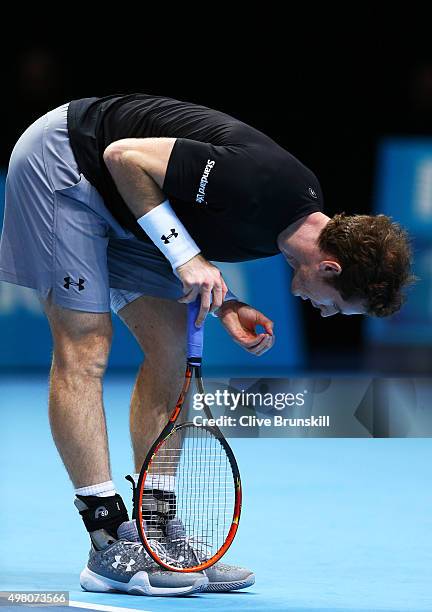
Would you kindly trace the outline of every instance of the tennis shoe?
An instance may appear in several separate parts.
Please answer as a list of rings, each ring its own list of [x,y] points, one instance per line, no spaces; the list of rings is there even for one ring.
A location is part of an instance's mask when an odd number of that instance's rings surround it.
[[[203,591],[208,583],[208,578],[200,573],[186,573],[172,572],[161,569],[150,557],[138,541],[129,541],[122,536],[127,530],[120,525],[118,532],[120,539],[101,550],[96,550],[92,544],[88,562],[80,576],[80,584],[84,590],[94,592],[122,592],[135,595],[164,596],[172,596],[187,595]],[[160,550],[161,556],[166,554],[164,550]],[[126,523],[134,523],[132,520]]]
[[[199,574],[208,579],[208,583],[203,586],[202,592],[226,592],[243,589],[252,586],[255,581],[255,575],[251,570],[241,567],[225,564],[227,563],[218,562],[213,565]],[[193,561],[197,563],[203,561],[208,554],[208,552],[203,543],[188,541],[183,523],[178,519],[173,519],[167,522],[166,529],[166,553],[171,557],[179,561],[179,566],[190,560],[189,555],[193,557]],[[128,540],[138,542],[140,541],[135,521],[129,521],[122,524],[119,531],[126,535]]]

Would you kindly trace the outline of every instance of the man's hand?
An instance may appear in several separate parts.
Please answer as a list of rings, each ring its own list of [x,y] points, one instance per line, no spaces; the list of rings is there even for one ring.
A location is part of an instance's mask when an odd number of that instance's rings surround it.
[[[235,300],[231,300],[223,304],[217,314],[226,330],[235,341],[247,351],[257,356],[261,355],[267,351],[273,346],[275,338],[273,331],[273,322],[261,313],[250,306],[241,302]],[[255,328],[259,325],[264,328],[266,333],[257,333]]]
[[[184,296],[178,300],[181,303],[189,303],[194,302],[198,295],[201,295],[201,307],[196,322],[196,326],[201,326],[209,312],[216,310],[222,306],[226,294],[228,290],[221,273],[219,269],[205,259],[202,255],[198,254],[190,260],[176,269],[178,275],[183,284]]]

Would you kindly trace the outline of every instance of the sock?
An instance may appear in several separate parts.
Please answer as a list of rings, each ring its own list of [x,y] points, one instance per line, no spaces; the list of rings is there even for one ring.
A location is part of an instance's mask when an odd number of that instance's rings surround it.
[[[163,491],[171,492],[175,492],[175,476],[168,475],[164,474],[149,474],[146,478],[144,486],[145,489],[155,489]],[[139,474],[133,474],[132,478],[133,478],[136,486],[139,478]]]
[[[96,484],[83,487],[75,489],[75,495],[87,496],[108,497],[116,495],[116,490],[114,484],[112,480]]]

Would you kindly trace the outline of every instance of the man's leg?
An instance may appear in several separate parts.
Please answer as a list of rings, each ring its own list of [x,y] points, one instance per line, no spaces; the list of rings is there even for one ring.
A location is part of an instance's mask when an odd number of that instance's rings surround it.
[[[47,301],[45,307],[54,339],[54,351],[51,371],[49,409],[51,428],[56,445],[75,488],[84,492],[77,496],[76,504],[91,535],[93,545],[88,562],[80,576],[81,585],[85,590],[100,592],[121,591],[138,595],[185,595],[202,590],[207,584],[207,579],[197,574],[162,573],[150,558],[142,552],[142,547],[124,538],[118,539],[117,528],[127,525],[128,516],[121,498],[113,490],[107,495],[96,493],[97,486],[111,480],[106,427],[102,396],[102,383],[110,348],[112,332],[110,314],[87,313],[65,309]]]
[[[119,314],[136,338],[145,355],[145,360],[139,369],[132,395],[130,410],[130,431],[133,450],[135,471],[134,479],[136,484],[139,471],[151,446],[166,424],[169,416],[175,405],[183,383],[186,357],[185,344],[186,322],[186,306],[171,300],[142,296],[121,309]],[[159,517],[171,515],[175,506],[175,495],[165,477],[175,475],[175,466],[169,464],[157,474],[158,482],[145,490],[142,502],[142,510],[149,537],[164,540],[163,520]],[[134,499],[133,518],[137,517],[136,500]]]
[[[169,415],[174,407],[183,383],[186,355],[186,306],[175,301],[143,296],[129,304],[120,311],[119,315],[136,338],[145,355],[145,359],[139,370],[132,395],[130,411],[130,430],[134,456],[135,471],[139,472],[148,450],[166,423]]]
[[[53,438],[75,488],[84,487],[111,480],[106,427],[102,396],[102,382],[109,354],[112,334],[110,313],[97,314],[66,309],[58,306],[48,300],[44,305],[52,333],[54,346],[50,380],[49,415]]]
[[[54,441],[75,488],[76,498],[75,502],[95,548],[104,549],[116,540],[118,527],[128,519],[127,511],[121,498],[116,492],[111,479],[106,425],[103,404],[102,384],[110,349],[112,334],[111,318],[109,313],[92,313],[64,308],[54,303],[51,295],[44,302],[44,309],[49,321],[53,339],[53,356],[50,379],[49,406],[49,418]],[[97,509],[103,505],[103,512]]]
[[[145,354],[145,360],[138,373],[131,401],[130,426],[136,472],[140,471],[142,464],[151,445],[166,423],[167,418],[174,406],[180,392],[184,374],[186,354],[186,306],[175,301],[142,296],[121,309],[118,313],[135,337]],[[255,580],[253,572],[245,568],[230,566],[219,562],[204,572],[209,581],[206,591],[223,592],[241,589],[251,586]],[[143,497],[143,515],[145,515],[145,505],[150,502]]]

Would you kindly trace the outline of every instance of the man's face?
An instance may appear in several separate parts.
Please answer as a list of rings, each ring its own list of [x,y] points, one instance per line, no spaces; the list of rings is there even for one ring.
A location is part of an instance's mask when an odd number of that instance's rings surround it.
[[[313,267],[304,265],[295,269],[292,280],[291,288],[293,295],[300,297],[304,300],[309,300],[315,308],[319,309],[322,317],[328,317],[339,313],[347,315],[361,314],[365,314],[366,310],[363,304],[357,300],[347,301],[343,300],[339,292],[327,282],[329,275],[329,270],[324,266]]]

